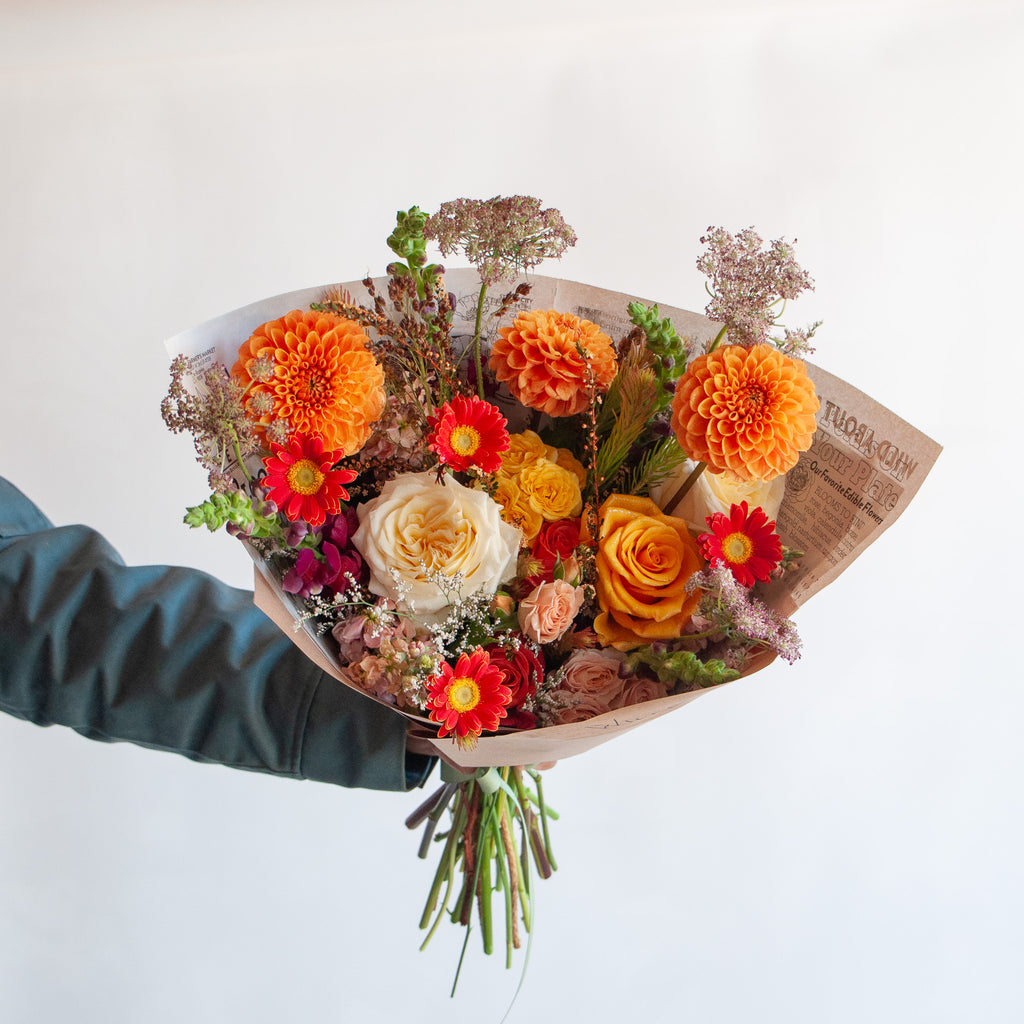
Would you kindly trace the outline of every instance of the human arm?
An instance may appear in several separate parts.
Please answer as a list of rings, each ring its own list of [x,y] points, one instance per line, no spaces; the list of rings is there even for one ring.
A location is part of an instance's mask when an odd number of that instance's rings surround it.
[[[252,595],[195,570],[162,566],[127,567],[101,535],[83,526],[54,527],[24,495],[0,477],[0,710],[40,725],[62,724],[92,739],[131,742],[142,746],[178,752],[192,759],[285,776],[375,789],[404,790],[425,780],[432,761],[406,749],[404,719],[331,679],[310,663],[252,603]]]

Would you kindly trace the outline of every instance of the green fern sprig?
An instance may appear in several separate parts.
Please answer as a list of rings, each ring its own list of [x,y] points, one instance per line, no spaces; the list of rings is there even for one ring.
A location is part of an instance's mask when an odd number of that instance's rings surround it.
[[[630,471],[625,488],[626,493],[641,495],[647,495],[660,484],[671,477],[687,460],[686,453],[680,448],[674,435],[669,435],[645,452],[639,463]]]
[[[654,373],[648,365],[642,349],[633,346],[623,360],[615,380],[615,395],[610,395],[617,409],[610,431],[598,450],[596,469],[598,481],[604,481],[614,476],[646,429],[657,408],[659,386]]]

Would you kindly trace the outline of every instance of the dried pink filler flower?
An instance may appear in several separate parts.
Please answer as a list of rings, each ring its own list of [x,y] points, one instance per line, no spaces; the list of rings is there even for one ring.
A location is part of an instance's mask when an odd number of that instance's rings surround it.
[[[576,235],[556,209],[540,209],[540,200],[526,196],[496,197],[486,200],[459,199],[443,203],[437,213],[428,218],[424,227],[424,237],[436,241],[444,257],[459,249],[478,270],[485,288],[501,280],[511,279],[548,258],[556,258],[576,242]]]
[[[795,260],[793,246],[780,238],[772,241],[767,251],[762,251],[762,239],[752,227],[733,235],[722,228],[710,227],[700,241],[709,248],[697,262],[697,268],[709,278],[713,298],[704,311],[711,319],[726,324],[731,342],[748,346],[770,342],[769,332],[775,324],[775,312],[772,307],[779,301],[796,298],[803,290],[813,290],[813,281]],[[787,332],[788,351],[808,351],[807,341],[817,325],[800,332]]]
[[[197,396],[185,388],[185,379],[190,373],[189,362],[183,355],[178,355],[171,364],[171,382],[168,393],[161,403],[161,412],[165,423],[174,434],[188,430],[193,436],[198,461],[209,471],[210,488],[216,493],[229,493],[237,487],[227,468],[233,458],[238,460],[260,450],[260,445],[254,434],[243,403],[244,391],[222,366],[212,366],[198,375],[202,393]]]

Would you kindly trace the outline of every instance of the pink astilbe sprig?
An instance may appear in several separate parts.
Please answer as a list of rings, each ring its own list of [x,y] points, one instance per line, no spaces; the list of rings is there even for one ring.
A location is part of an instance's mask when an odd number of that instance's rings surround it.
[[[712,298],[704,311],[710,318],[726,325],[730,342],[747,346],[773,342],[770,333],[776,322],[775,306],[779,301],[796,298],[803,290],[813,290],[813,281],[795,260],[793,245],[780,238],[772,241],[767,249],[762,250],[763,239],[752,227],[734,235],[720,227],[709,227],[707,234],[699,240],[708,249],[697,261],[697,268],[709,278]],[[818,323],[800,332],[786,332],[786,352],[812,351],[807,344]]]
[[[801,642],[793,622],[781,616],[751,594],[737,581],[728,567],[720,562],[690,577],[685,588],[691,592],[698,589],[704,592],[693,619],[693,625],[707,626],[728,638],[775,651],[785,660],[793,664],[800,656]]]

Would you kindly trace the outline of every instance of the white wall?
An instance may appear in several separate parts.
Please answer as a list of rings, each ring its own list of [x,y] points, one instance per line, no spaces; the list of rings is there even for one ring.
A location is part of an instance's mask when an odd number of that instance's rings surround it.
[[[248,559],[227,537],[189,534],[179,516],[204,490],[186,440],[166,434],[157,409],[167,381],[163,338],[261,296],[381,270],[394,210],[464,196],[530,193],[561,209],[581,240],[553,273],[696,309],[704,305],[697,238],[710,223],[793,237],[818,289],[790,309],[795,323],[824,318],[816,359],[946,445],[938,466],[904,517],[846,575],[799,613],[807,653],[796,667],[777,666],[549,773],[560,873],[542,888],[529,977],[510,1020],[694,1020],[703,1024],[1018,1021],[1023,1013],[1021,890],[1019,612],[1021,474],[1019,468],[1021,157],[1023,11],[1017,2],[658,2],[384,3],[212,3],[12,2],[0,3],[0,315],[3,325],[0,472],[30,493],[57,523],[83,521],[102,529],[130,562],[190,563],[247,586]],[[454,1003],[446,995],[458,948],[454,928],[419,955],[416,925],[430,875],[401,823],[418,797],[351,792],[242,773],[0,720],[0,1019],[13,1024],[64,1022],[499,1021],[517,978],[473,953]]]

